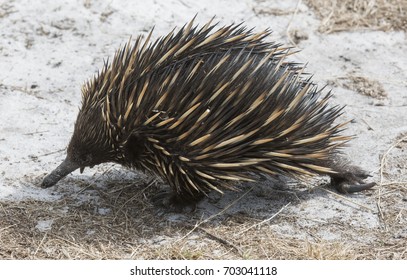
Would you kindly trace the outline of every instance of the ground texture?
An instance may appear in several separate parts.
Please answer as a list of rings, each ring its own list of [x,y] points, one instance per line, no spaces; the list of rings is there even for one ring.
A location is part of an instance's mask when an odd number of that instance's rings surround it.
[[[407,259],[407,76],[406,1],[330,1],[326,0],[288,1],[255,0],[239,1],[132,1],[37,1],[12,0],[0,3],[0,155],[0,259]],[[326,187],[326,178],[316,178],[308,182],[285,181],[281,182],[268,181],[240,186],[241,192],[227,192],[223,197],[213,194],[198,205],[193,213],[171,213],[153,205],[151,199],[157,191],[168,187],[157,179],[110,164],[100,165],[81,174],[74,172],[54,187],[44,190],[39,187],[42,178],[63,160],[80,102],[80,86],[103,65],[103,61],[132,36],[145,35],[155,25],[154,39],[189,21],[196,14],[198,23],[204,23],[214,16],[222,25],[244,21],[256,30],[270,28],[274,31],[270,39],[292,46],[301,51],[290,59],[308,64],[307,71],[313,73],[315,82],[333,89],[332,104],[346,105],[343,121],[353,119],[345,133],[357,136],[343,152],[350,160],[371,173],[377,185],[374,189],[353,195],[340,196]]]

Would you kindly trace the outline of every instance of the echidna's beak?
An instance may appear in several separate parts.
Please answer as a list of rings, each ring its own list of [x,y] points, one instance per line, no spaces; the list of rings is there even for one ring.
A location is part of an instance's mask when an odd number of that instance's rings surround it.
[[[45,177],[41,185],[42,188],[48,188],[56,184],[56,183],[67,175],[80,167],[78,164],[68,159],[65,159],[59,166],[48,175]]]

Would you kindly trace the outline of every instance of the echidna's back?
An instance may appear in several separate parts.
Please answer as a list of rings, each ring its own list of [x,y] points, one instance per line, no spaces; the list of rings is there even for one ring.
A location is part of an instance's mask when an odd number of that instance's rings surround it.
[[[274,57],[271,53],[257,53],[248,48],[243,48],[199,54],[174,63],[150,73],[147,79],[154,80],[154,85],[149,86],[149,99],[141,103],[139,111],[140,121],[139,125],[147,131],[154,131],[149,137],[155,147],[171,155],[179,155],[188,160],[188,164],[199,166],[206,170],[228,169],[230,173],[242,173],[237,167],[245,166],[245,170],[287,173],[308,174],[312,171],[327,171],[320,161],[328,156],[329,147],[334,143],[333,137],[338,129],[330,127],[341,109],[325,109],[326,98],[318,101],[319,96],[314,85],[300,76],[301,69],[297,65],[286,63],[283,56]],[[142,123],[147,120],[147,124]]]

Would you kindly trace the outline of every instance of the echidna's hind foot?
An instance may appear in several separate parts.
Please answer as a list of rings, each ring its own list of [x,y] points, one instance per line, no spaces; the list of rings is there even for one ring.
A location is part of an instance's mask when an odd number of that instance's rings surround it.
[[[197,204],[203,197],[204,199],[204,194],[198,194],[192,197],[188,197],[188,199],[177,194],[172,191],[168,190],[164,190],[159,192],[154,196],[152,200],[155,205],[161,206],[168,210],[172,212],[181,213],[193,212],[196,210]]]
[[[374,182],[369,183],[365,183],[363,180],[371,176],[367,172],[356,166],[349,165],[346,163],[340,163],[342,164],[337,164],[332,168],[338,173],[334,174],[330,174],[331,180],[331,185],[336,188],[337,191],[341,193],[351,193],[363,191],[371,188],[377,184]]]
[[[353,180],[348,177],[349,174],[336,174],[335,176],[331,176],[331,185],[335,187],[338,192],[343,193],[351,193],[363,191],[371,188],[377,184],[373,182],[369,183],[365,183],[360,179],[355,176],[357,179]],[[353,173],[351,177],[355,177]]]

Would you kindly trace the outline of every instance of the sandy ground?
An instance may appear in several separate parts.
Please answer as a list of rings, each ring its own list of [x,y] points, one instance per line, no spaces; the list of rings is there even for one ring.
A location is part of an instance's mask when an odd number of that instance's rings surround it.
[[[174,258],[178,259],[261,258],[407,259],[407,40],[404,32],[364,30],[325,34],[318,31],[321,21],[303,2],[296,8],[298,1],[214,1],[173,0],[169,1],[37,1],[0,1],[0,259],[17,258]],[[157,190],[167,187],[161,182],[111,164],[100,165],[81,174],[77,170],[54,187],[44,190],[38,187],[42,178],[63,160],[80,104],[80,88],[83,82],[94,74],[108,57],[131,36],[144,35],[155,25],[154,38],[164,35],[176,26],[181,26],[197,14],[197,23],[204,23],[214,16],[222,25],[245,21],[247,26],[260,30],[270,27],[274,31],[271,40],[293,45],[300,51],[290,59],[308,64],[308,72],[314,73],[314,81],[333,89],[333,104],[347,105],[344,119],[353,119],[345,133],[357,136],[344,151],[351,161],[369,171],[379,185],[372,190],[344,197],[323,188],[326,180],[319,178],[303,183],[289,181],[284,184],[269,181],[251,185],[243,185],[241,193],[227,193],[221,198],[214,195],[200,203],[194,213],[167,213],[151,204],[151,198]]]

